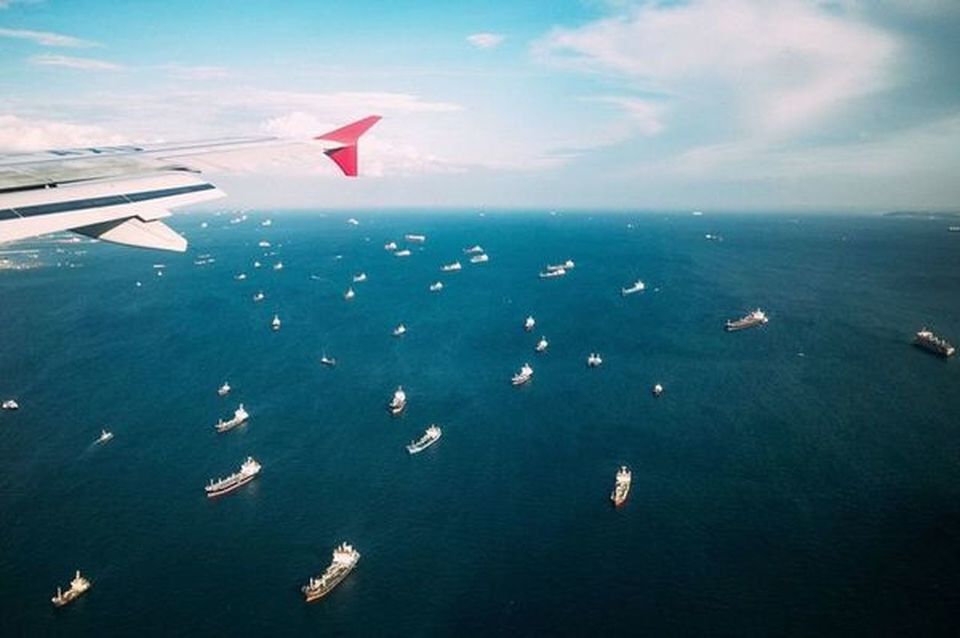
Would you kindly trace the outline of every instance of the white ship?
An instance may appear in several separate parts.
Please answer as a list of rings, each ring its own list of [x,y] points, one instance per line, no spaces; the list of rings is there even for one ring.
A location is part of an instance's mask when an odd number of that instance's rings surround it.
[[[259,302],[265,299],[265,295],[262,291],[258,291],[253,297],[253,301],[255,302]]]
[[[226,494],[235,490],[253,480],[259,473],[262,467],[253,457],[248,457],[242,464],[239,471],[227,477],[216,480],[211,480],[205,489],[208,498],[212,498]]]
[[[279,261],[278,262],[274,264],[273,269],[276,271],[282,270],[284,266],[283,267],[283,262]]]
[[[278,316],[279,315],[275,315],[271,323],[271,326],[274,331],[278,331],[279,330],[281,326],[281,322]]]
[[[358,226],[360,222],[357,219],[353,218],[348,218],[347,223],[354,226]]]
[[[549,270],[539,273],[539,278],[553,278],[565,276],[567,272],[564,268],[559,268],[554,270]]]
[[[406,446],[409,453],[414,454],[421,452],[435,443],[442,435],[442,430],[436,425],[430,425],[425,431],[421,438]]]
[[[418,234],[406,234],[404,238],[407,241],[415,243],[424,243],[426,240],[426,236]]]
[[[737,331],[752,327],[764,325],[768,323],[768,319],[764,312],[758,308],[738,320],[728,320],[725,325],[726,332]]]
[[[240,273],[234,277],[238,281],[242,281],[246,279],[247,275],[244,273]]]
[[[220,397],[223,397],[228,395],[232,389],[228,382],[224,382],[222,386],[219,387],[217,392]]]
[[[301,590],[305,597],[306,602],[313,602],[325,596],[337,586],[356,566],[360,558],[361,554],[350,545],[344,542],[333,551],[333,560],[322,575],[310,579],[307,585],[303,586]]]
[[[98,444],[102,444],[107,442],[111,440],[114,436],[112,432],[102,429],[101,435],[98,437],[97,442]]]
[[[439,281],[437,281],[429,286],[429,290],[432,292],[440,292],[443,288],[443,283]]]
[[[574,261],[567,259],[563,264],[553,265],[546,265],[546,271],[550,272],[554,271],[563,270],[568,271],[574,269],[575,265]]]
[[[476,264],[481,263],[485,263],[489,261],[489,256],[484,253],[480,253],[482,254],[477,254],[470,258],[470,262]]]
[[[262,227],[269,227],[273,224],[271,219],[267,219],[260,223]]]
[[[351,286],[346,291],[343,296],[345,300],[350,300],[354,298],[355,297],[355,293]]]
[[[645,285],[643,281],[637,280],[633,285],[627,288],[621,288],[621,295],[625,296],[639,292],[644,291],[645,289]]]
[[[533,377],[533,369],[529,364],[525,363],[521,368],[519,372],[512,377],[511,381],[512,385],[517,386],[527,383]]]
[[[384,249],[388,251],[393,251],[397,250],[398,246],[397,245],[394,241],[389,241],[391,242],[387,242],[384,246]]]
[[[398,337],[403,336],[407,330],[404,324],[400,323],[393,331],[393,336]]]
[[[56,595],[51,598],[51,602],[57,607],[62,607],[71,602],[90,589],[91,585],[90,581],[80,575],[80,571],[76,570],[75,578],[71,581],[71,587],[65,592],[58,586]]]
[[[587,358],[586,362],[588,367],[598,367],[603,363],[601,356],[597,353],[590,353]]]
[[[621,466],[616,475],[615,487],[611,495],[611,499],[616,507],[622,506],[626,501],[630,490],[632,479],[632,472],[625,466]]]
[[[258,242],[258,246],[262,248],[266,248],[271,247],[271,243],[266,240],[262,240]]]
[[[524,330],[528,332],[532,331],[536,324],[535,320],[532,316],[528,316],[525,321],[524,326]]]
[[[546,351],[548,347],[548,342],[545,337],[541,337],[541,338],[538,342],[535,347],[535,352],[541,353]]]
[[[482,247],[478,245],[474,245],[473,247],[467,248],[463,250],[464,253],[470,255],[476,255],[481,254],[485,251]]]
[[[657,397],[661,396],[664,391],[664,390],[663,386],[659,383],[657,383],[653,386],[652,391],[653,397]]]
[[[234,416],[230,419],[226,421],[220,419],[215,427],[218,433],[224,433],[248,421],[249,415],[245,410],[242,402],[235,411]]]
[[[329,357],[324,354],[320,360],[321,364],[330,367],[336,367],[336,359]]]
[[[446,264],[442,265],[441,270],[444,272],[449,272],[458,271],[462,269],[462,264],[458,261],[452,262],[454,263]]]
[[[367,275],[363,272],[362,272],[353,276],[352,281],[355,283],[359,283],[366,282],[367,280]]]
[[[8,399],[3,402],[0,406],[2,409],[9,410],[19,410],[19,405],[16,401],[12,399]]]
[[[401,386],[398,386],[391,400],[388,404],[388,408],[392,415],[397,416],[405,409],[407,400],[406,395]]]
[[[253,262],[253,266],[256,270],[257,269],[261,268],[262,265],[260,261],[255,261]]]
[[[412,255],[411,251],[407,249],[402,250],[397,251],[393,254],[397,257],[406,257]]]

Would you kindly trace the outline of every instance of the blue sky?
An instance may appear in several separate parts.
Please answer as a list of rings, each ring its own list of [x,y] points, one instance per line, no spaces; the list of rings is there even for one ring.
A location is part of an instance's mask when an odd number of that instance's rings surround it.
[[[386,118],[363,141],[360,180],[339,179],[332,165],[263,167],[246,174],[216,176],[236,205],[383,208],[421,206],[673,209],[957,209],[960,204],[960,6],[955,0],[692,0],[687,2],[571,1],[535,2],[129,2],[0,0],[0,148],[15,150],[134,141],[157,141],[256,133],[308,136],[373,112]]]

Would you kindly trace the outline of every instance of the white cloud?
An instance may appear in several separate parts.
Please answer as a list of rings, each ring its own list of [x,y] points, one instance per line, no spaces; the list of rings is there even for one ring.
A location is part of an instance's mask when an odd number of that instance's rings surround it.
[[[16,29],[0,28],[0,38],[22,39],[30,41],[41,46],[75,48],[87,48],[101,46],[97,43],[66,35],[50,32]],[[5,8],[1,4],[0,8]]]
[[[168,64],[158,67],[167,71],[174,79],[193,80],[210,80],[225,79],[235,77],[236,73],[224,67],[211,65],[196,65],[192,66],[175,64]]]
[[[505,36],[502,34],[487,32],[480,32],[469,35],[466,39],[468,43],[477,48],[482,49],[488,49],[497,47],[505,40]]]
[[[126,139],[97,126],[80,125],[58,121],[22,118],[14,115],[0,115],[0,149],[9,152],[18,152],[97,145],[125,143]]]
[[[658,102],[641,98],[620,96],[598,96],[598,97],[583,98],[587,101],[610,104],[618,107],[630,117],[634,124],[638,133],[644,136],[655,136],[664,130],[662,119],[663,106]]]
[[[29,60],[32,64],[44,66],[54,66],[81,70],[100,71],[116,71],[124,69],[122,65],[99,59],[68,56],[49,54],[32,56]]]
[[[846,16],[831,12],[805,0],[695,0],[681,4],[643,3],[620,14],[571,29],[557,28],[536,44],[533,51],[542,60],[553,65],[625,79],[632,87],[662,94],[671,105],[711,112],[721,109],[732,116],[742,130],[774,138],[792,135],[817,123],[851,101],[889,87],[899,42],[888,33]]]

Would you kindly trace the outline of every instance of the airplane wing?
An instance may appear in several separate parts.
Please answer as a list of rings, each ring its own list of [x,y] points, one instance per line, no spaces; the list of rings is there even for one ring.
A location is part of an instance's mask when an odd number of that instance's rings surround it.
[[[346,176],[353,177],[358,173],[357,145],[360,137],[381,118],[371,116],[307,140],[294,140],[275,137],[251,137],[149,145],[124,145],[0,155],[0,243],[66,230],[121,244],[182,252],[186,250],[187,241],[160,220],[171,215],[170,209],[223,197],[224,193],[202,176],[203,169],[227,169],[249,163],[253,157],[286,157],[321,152],[331,158]]]

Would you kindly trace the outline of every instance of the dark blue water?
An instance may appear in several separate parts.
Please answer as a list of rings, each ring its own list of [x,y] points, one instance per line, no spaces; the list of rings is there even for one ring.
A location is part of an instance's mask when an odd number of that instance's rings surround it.
[[[960,238],[932,220],[825,216],[560,215],[516,214],[358,214],[360,227],[346,225],[348,215],[272,214],[273,227],[208,215],[176,216],[192,245],[186,256],[97,245],[38,244],[43,269],[0,273],[0,398],[17,397],[22,410],[0,416],[0,635],[727,635],[930,635],[955,633],[960,597],[960,360],[941,360],[908,345],[923,324],[960,341]],[[297,588],[327,565],[332,548],[346,539],[364,554],[359,566],[323,603],[306,606]],[[202,488],[209,478],[230,472],[250,453],[265,465],[260,479],[220,501],[208,502]],[[89,595],[56,612],[48,600],[79,566],[95,583]],[[631,465],[635,484],[626,508],[615,512],[608,500],[616,468]],[[760,305],[772,318],[765,328],[726,335],[722,323]],[[381,246],[409,231],[430,237],[406,260],[391,257]],[[440,443],[412,458],[403,447],[433,421],[445,429]],[[249,424],[223,436],[212,429],[241,400],[253,415]],[[578,267],[563,279],[538,280],[541,266],[572,258]],[[408,411],[391,420],[384,406],[398,383],[408,391]],[[514,389],[508,380],[525,360],[537,371],[530,386]],[[490,263],[472,267],[460,251],[477,242],[489,250]],[[352,273],[369,274],[350,304],[341,299]],[[648,292],[623,299],[617,291],[641,277]],[[604,354],[604,367],[589,371],[583,361],[591,350]],[[458,257],[465,270],[441,276],[439,266]],[[92,445],[102,426],[116,433],[107,446]],[[531,352],[541,333],[552,343],[545,356]],[[323,351],[339,360],[335,370],[318,365]],[[529,313],[539,322],[533,335],[520,327]],[[235,388],[227,400],[215,393],[225,379]],[[396,340],[390,330],[402,320],[410,332]],[[667,387],[659,401],[648,392],[655,381]],[[214,265],[193,265],[202,252],[215,256]],[[278,334],[268,328],[275,311],[284,322]],[[426,291],[439,278],[447,285],[439,295]],[[261,288],[268,298],[259,305],[250,299]]]

